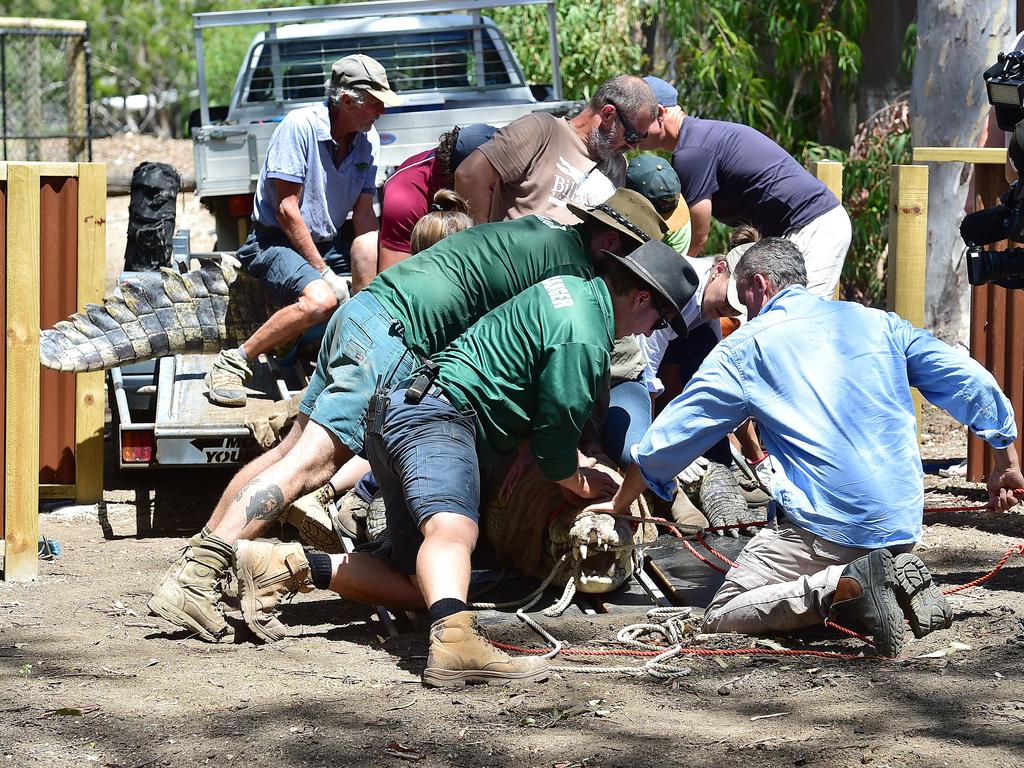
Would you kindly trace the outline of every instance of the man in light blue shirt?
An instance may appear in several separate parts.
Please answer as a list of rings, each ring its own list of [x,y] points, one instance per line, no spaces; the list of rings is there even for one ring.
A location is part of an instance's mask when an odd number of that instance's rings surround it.
[[[328,319],[349,296],[348,283],[338,274],[351,271],[354,291],[366,286],[376,273],[378,223],[373,208],[379,139],[372,125],[386,107],[401,104],[401,99],[391,90],[383,67],[371,57],[356,53],[333,63],[325,102],[289,112],[271,137],[255,193],[252,233],[236,254],[247,271],[261,280],[282,307],[237,349],[222,350],[206,380],[211,402],[238,407],[246,402],[245,382],[251,375],[249,361]],[[354,234],[351,244],[342,239],[339,232],[351,212]]]
[[[674,476],[719,438],[753,416],[773,464],[771,490],[778,524],[762,530],[745,548],[705,613],[704,630],[754,634],[810,626],[828,618],[865,625],[881,655],[897,656],[902,646],[904,614],[918,637],[952,622],[952,613],[921,560],[909,552],[922,535],[923,483],[911,387],[964,423],[995,449],[996,465],[988,484],[991,508],[1003,511],[1016,503],[1015,491],[1024,494],[1024,482],[1012,444],[1017,436],[1012,408],[989,373],[976,363],[897,316],[845,302],[828,302],[807,292],[804,262],[794,244],[774,237],[752,246],[735,266],[739,295],[752,319],[715,348],[681,394],[661,413],[640,443],[632,448],[634,461],[613,501],[594,509],[622,511],[647,487],[667,499],[675,487]]]

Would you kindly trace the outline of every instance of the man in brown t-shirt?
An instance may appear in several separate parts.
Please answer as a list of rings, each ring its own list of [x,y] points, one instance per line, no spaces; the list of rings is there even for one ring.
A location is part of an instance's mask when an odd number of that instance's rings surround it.
[[[518,119],[498,131],[493,138],[470,155],[459,167],[455,175],[456,191],[468,200],[475,223],[512,219],[531,214],[545,215],[562,223],[573,224],[579,221],[565,206],[570,202],[583,207],[605,201],[625,180],[624,150],[633,149],[646,137],[648,128],[657,115],[657,101],[650,87],[638,77],[619,76],[603,82],[586,107],[574,118],[567,120],[544,113],[534,113]]]

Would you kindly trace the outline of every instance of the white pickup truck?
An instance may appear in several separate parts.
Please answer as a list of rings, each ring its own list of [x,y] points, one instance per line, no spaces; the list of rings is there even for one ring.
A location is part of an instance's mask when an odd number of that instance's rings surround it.
[[[412,154],[436,145],[440,135],[455,125],[486,123],[499,127],[535,110],[566,114],[573,105],[562,100],[554,0],[387,0],[337,5],[194,14],[193,21],[198,68],[199,105],[193,130],[197,194],[216,216],[219,250],[235,249],[245,238],[257,179],[270,137],[287,111],[321,101],[332,62],[348,54],[365,53],[385,66],[392,87],[405,98],[404,106],[388,110],[375,124],[381,140],[378,186],[395,167]],[[552,86],[530,86],[499,27],[480,12],[493,7],[546,5],[550,27],[549,46],[554,75]],[[210,107],[205,72],[203,32],[208,29],[258,24],[266,28],[254,36],[239,71],[228,107]]]
[[[375,123],[380,136],[380,179],[411,154],[436,145],[440,135],[455,125],[486,123],[499,127],[524,114],[540,110],[563,114],[574,105],[561,101],[554,0],[386,0],[382,2],[194,14],[200,105],[193,130],[197,194],[216,215],[219,251],[233,251],[247,236],[254,191],[269,139],[286,111],[322,100],[330,65],[341,56],[359,52],[373,56],[386,67],[391,85],[407,99],[403,108],[390,110]],[[175,466],[230,467],[245,463],[260,451],[247,424],[259,419],[304,385],[309,366],[260,357],[246,408],[228,409],[209,403],[202,380],[215,355],[176,355],[111,370],[111,401],[117,428],[119,464],[122,469]],[[538,101],[539,88],[527,85],[521,68],[498,27],[480,13],[489,7],[547,5],[554,76],[550,90],[554,100]],[[214,28],[258,24],[266,28],[254,36],[238,73],[229,107],[210,107],[205,75],[203,32]],[[175,269],[187,270],[190,253],[187,232],[175,237]]]

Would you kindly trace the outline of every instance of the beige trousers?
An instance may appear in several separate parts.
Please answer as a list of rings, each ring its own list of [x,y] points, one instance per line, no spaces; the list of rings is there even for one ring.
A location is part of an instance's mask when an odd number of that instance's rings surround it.
[[[760,634],[776,631],[786,631],[819,624],[827,617],[833,595],[846,565],[872,550],[844,546],[825,540],[786,521],[776,527],[764,527],[744,548],[706,611],[703,626],[704,632],[733,632],[747,634]],[[912,550],[914,545],[888,548],[895,554]]]

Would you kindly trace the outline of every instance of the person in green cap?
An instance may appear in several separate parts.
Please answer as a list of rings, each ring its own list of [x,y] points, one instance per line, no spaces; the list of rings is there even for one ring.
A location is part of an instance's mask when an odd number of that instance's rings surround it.
[[[650,154],[639,154],[628,163],[625,187],[644,195],[667,222],[668,230],[662,241],[685,256],[690,248],[691,228],[688,205],[682,197],[680,181],[670,162],[656,155]]]

